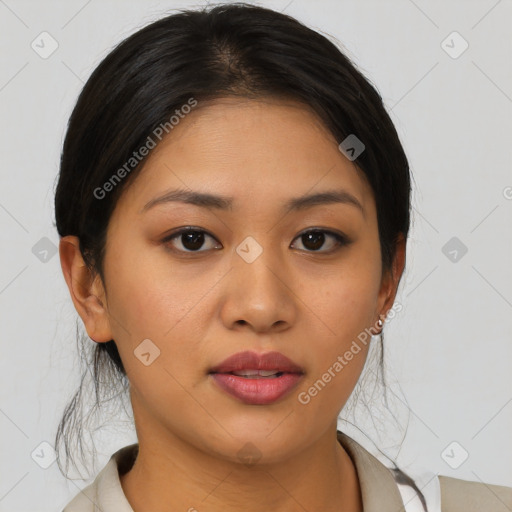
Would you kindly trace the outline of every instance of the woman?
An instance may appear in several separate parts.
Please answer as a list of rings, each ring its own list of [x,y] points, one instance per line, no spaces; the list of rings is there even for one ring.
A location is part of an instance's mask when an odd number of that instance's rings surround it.
[[[98,382],[109,364],[128,383],[138,442],[117,451],[92,483],[65,507],[64,512],[178,510],[370,511],[427,510],[459,511],[504,510],[512,508],[512,489],[441,477],[424,490],[405,471],[390,470],[348,436],[337,430],[337,418],[359,379],[371,343],[378,343],[404,269],[410,205],[409,163],[378,92],[330,41],[288,16],[260,7],[232,4],[199,11],[187,11],[161,19],[128,38],[106,57],[88,80],[72,114],[64,144],[55,201],[62,270],[74,304],[96,346],[94,371]],[[73,410],[73,402],[64,415],[56,441],[57,446]]]

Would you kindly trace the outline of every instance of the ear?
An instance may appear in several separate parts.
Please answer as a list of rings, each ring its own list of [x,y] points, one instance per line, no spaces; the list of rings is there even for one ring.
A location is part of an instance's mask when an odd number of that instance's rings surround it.
[[[95,342],[105,342],[113,340],[109,321],[105,291],[99,275],[93,276],[83,259],[80,250],[78,237],[69,235],[61,238],[59,245],[59,252],[62,271],[75,307],[84,324],[89,337]]]
[[[398,287],[405,266],[406,254],[406,241],[402,233],[400,233],[395,244],[395,255],[390,269],[384,272],[382,276],[381,285],[378,298],[378,308],[377,313],[383,321],[389,311],[394,303]]]

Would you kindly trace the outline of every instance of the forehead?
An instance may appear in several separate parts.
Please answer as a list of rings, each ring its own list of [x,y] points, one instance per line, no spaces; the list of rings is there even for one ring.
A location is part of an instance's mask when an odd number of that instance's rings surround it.
[[[356,196],[366,210],[373,199],[370,187],[361,171],[338,150],[338,143],[311,108],[297,102],[268,99],[260,100],[232,98],[224,98],[200,104],[191,112],[183,116],[166,137],[152,150],[139,174],[120,200],[133,208],[141,208],[155,196],[173,188],[189,189],[220,194],[234,198],[233,208],[283,202],[290,198],[326,189],[342,188]]]

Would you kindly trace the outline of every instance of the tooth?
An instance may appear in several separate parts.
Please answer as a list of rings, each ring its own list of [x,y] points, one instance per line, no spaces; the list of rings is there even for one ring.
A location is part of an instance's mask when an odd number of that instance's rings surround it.
[[[242,371],[233,372],[234,375],[246,377],[267,377],[275,375],[280,372],[276,370],[240,370]]]
[[[260,370],[259,373],[259,375],[264,376],[264,377],[274,375],[278,373],[278,371],[274,370]]]
[[[242,371],[233,372],[235,375],[240,376],[256,376],[258,375],[258,371],[256,370],[240,370]]]

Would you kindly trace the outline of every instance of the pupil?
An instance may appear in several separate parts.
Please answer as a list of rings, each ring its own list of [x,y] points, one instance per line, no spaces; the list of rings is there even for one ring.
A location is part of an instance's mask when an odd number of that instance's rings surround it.
[[[204,242],[204,233],[196,231],[193,232],[182,234],[182,242],[184,247],[190,250],[195,250],[200,249]]]
[[[305,247],[308,247],[308,243],[313,242],[309,248],[315,250],[321,248],[324,242],[325,236],[323,232],[319,231],[313,231],[302,235],[302,240]]]

